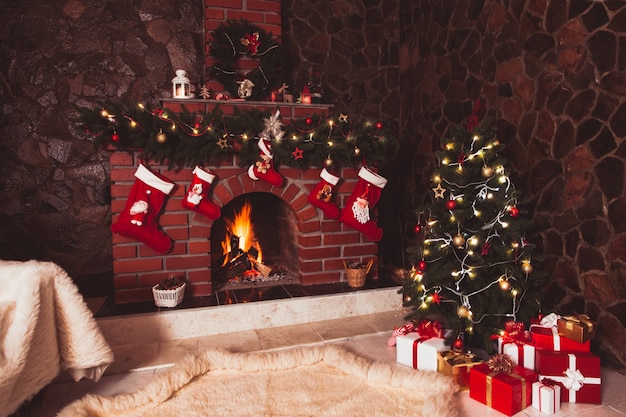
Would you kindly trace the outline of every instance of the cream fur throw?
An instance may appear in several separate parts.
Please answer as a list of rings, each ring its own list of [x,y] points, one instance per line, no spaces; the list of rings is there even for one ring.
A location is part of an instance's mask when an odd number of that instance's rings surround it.
[[[73,282],[63,269],[53,263],[33,261],[24,262],[10,261],[0,261],[0,416],[6,416],[17,410],[19,406],[47,385],[62,371],[66,370],[77,379],[85,375],[97,380],[113,360],[113,355],[96,322]]]
[[[64,408],[57,417],[117,416],[204,417],[268,416],[285,417],[308,416],[322,417],[407,416],[451,417],[457,415],[455,392],[459,388],[450,378],[442,374],[417,371],[399,364],[374,362],[332,345],[294,348],[282,351],[247,353],[231,353],[224,350],[212,349],[198,355],[187,357],[169,371],[156,377],[142,389],[134,393],[108,397],[88,395]]]

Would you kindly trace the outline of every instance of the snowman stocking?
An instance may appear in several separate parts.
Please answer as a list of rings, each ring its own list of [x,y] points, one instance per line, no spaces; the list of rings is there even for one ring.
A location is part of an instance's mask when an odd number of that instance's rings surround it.
[[[341,212],[339,220],[348,226],[363,233],[369,239],[376,242],[382,238],[383,232],[374,221],[370,219],[370,211],[377,203],[380,197],[381,193],[388,180],[362,166],[358,173],[359,179],[345,206]]]
[[[283,179],[281,175],[274,169],[273,158],[271,151],[271,140],[261,137],[258,142],[258,146],[260,150],[260,155],[261,159],[249,167],[248,174],[252,180],[257,180],[261,179],[279,188],[282,185]]]
[[[320,175],[321,180],[308,195],[308,200],[312,205],[321,209],[326,217],[330,219],[337,219],[340,213],[339,208],[331,201],[333,189],[339,180],[339,178],[331,174],[324,168]]]
[[[132,187],[124,209],[120,214],[118,220],[111,227],[112,231],[128,238],[138,240],[142,242],[157,252],[166,253],[170,250],[172,243],[170,238],[163,232],[158,229],[157,218],[167,196],[173,189],[175,184],[159,174],[153,172],[143,165],[139,165],[135,173],[136,179]]]
[[[216,176],[212,173],[208,172],[197,166],[196,166],[192,172],[194,176],[187,193],[183,199],[182,202],[183,207],[201,214],[212,220],[219,218],[221,214],[220,208],[210,201],[207,196],[209,190],[212,183]]]

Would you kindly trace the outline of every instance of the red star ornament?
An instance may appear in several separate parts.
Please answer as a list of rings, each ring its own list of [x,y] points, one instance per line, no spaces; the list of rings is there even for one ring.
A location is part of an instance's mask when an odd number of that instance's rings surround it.
[[[295,160],[302,159],[303,159],[303,150],[302,150],[297,147],[296,148],[292,153],[294,157]]]
[[[485,242],[483,246],[481,251],[481,255],[486,256],[489,254],[489,250],[491,246],[488,242]]]
[[[431,297],[432,302],[436,304],[440,304],[442,298],[438,292],[436,292],[432,294]]]

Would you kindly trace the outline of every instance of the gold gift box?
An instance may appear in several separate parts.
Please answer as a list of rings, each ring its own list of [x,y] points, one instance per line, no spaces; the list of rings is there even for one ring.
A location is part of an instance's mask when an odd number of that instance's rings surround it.
[[[469,389],[470,379],[470,369],[475,365],[482,363],[483,361],[475,357],[475,355],[469,352],[465,353],[450,351],[438,352],[438,372],[452,376],[453,378],[461,388],[463,390]]]
[[[574,316],[564,316],[558,319],[557,324],[557,328],[559,335],[576,341],[582,343],[595,338],[597,326],[585,315],[576,315]]]

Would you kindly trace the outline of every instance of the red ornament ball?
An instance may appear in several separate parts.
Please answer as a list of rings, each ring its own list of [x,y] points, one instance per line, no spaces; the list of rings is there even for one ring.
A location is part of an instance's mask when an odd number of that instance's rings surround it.
[[[111,138],[112,138],[113,143],[114,142],[118,142],[120,141],[120,137],[119,134],[115,133],[113,133]]]
[[[461,337],[457,337],[459,338],[455,339],[452,345],[453,350],[458,351],[463,351],[464,347],[464,342],[462,338]]]
[[[513,207],[510,209],[510,213],[511,217],[517,217],[519,214],[519,209],[517,207]]]
[[[311,125],[313,123],[313,119],[310,117],[306,117],[305,120],[306,125]]]
[[[375,123],[377,124],[375,125],[378,130],[379,130],[383,128],[383,123],[379,121],[380,122]]]
[[[419,271],[425,271],[427,268],[427,262],[425,261],[420,261],[417,266]]]
[[[448,200],[446,203],[446,209],[450,210],[454,210],[456,208],[457,204],[455,200]]]

